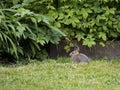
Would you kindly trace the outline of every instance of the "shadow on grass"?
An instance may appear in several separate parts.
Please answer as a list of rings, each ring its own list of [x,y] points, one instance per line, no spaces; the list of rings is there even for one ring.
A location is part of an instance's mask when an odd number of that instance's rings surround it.
[[[62,63],[60,64],[64,63],[62,64],[67,63],[73,63],[71,59],[72,58],[66,57],[60,57],[56,59],[47,59],[40,61],[42,60],[32,59],[25,59],[15,62],[11,61],[13,62],[10,62],[5,60],[1,60],[4,62],[0,62],[0,66],[9,67],[17,67],[30,64],[35,64],[33,63],[40,64],[44,63],[42,64],[47,63]],[[120,64],[120,59],[111,59],[111,60],[106,58],[103,58],[99,59],[90,59],[90,63],[88,64],[96,64],[97,61],[97,64],[102,63],[109,63],[116,64]]]

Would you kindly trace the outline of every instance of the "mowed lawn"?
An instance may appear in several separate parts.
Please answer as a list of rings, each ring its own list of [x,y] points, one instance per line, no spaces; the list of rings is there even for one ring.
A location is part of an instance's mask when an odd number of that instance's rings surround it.
[[[0,65],[0,90],[120,90],[120,61],[112,60],[113,61],[101,60],[94,61],[92,60],[89,64],[83,63],[79,64],[75,64],[71,62],[68,61],[71,59],[67,58],[62,58],[57,61],[53,60],[46,60],[42,62],[36,61],[34,61],[26,65],[10,65],[6,66]]]

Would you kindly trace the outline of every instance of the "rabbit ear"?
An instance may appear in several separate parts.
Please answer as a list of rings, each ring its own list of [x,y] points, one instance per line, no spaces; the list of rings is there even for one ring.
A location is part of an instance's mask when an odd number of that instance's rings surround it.
[[[80,50],[78,45],[75,45],[74,50],[80,51],[78,50]]]
[[[73,40],[74,46],[77,46],[77,41],[75,40]]]
[[[74,50],[80,51],[78,50],[80,50],[76,40],[72,41],[74,42]]]

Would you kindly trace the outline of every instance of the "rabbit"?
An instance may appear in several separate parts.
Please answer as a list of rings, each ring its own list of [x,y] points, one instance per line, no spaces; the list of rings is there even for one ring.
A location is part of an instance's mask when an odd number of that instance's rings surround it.
[[[89,63],[89,59],[85,54],[81,53],[79,53],[79,47],[78,46],[74,47],[74,50],[69,54],[71,57],[74,63],[75,62],[76,63],[85,62]]]

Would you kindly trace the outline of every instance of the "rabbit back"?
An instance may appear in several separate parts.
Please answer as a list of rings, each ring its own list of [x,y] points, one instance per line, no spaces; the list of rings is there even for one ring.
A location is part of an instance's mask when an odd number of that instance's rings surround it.
[[[83,62],[89,62],[89,58],[84,54],[83,53],[79,53],[80,50],[78,45],[75,45],[74,50],[69,54],[71,57],[73,61],[74,62],[78,63]]]
[[[89,59],[85,54],[81,53],[80,52],[79,57],[80,62],[89,62]]]
[[[72,57],[73,62],[78,63],[82,62],[86,62],[89,63],[89,59],[85,54],[81,53],[78,54],[73,56]]]

